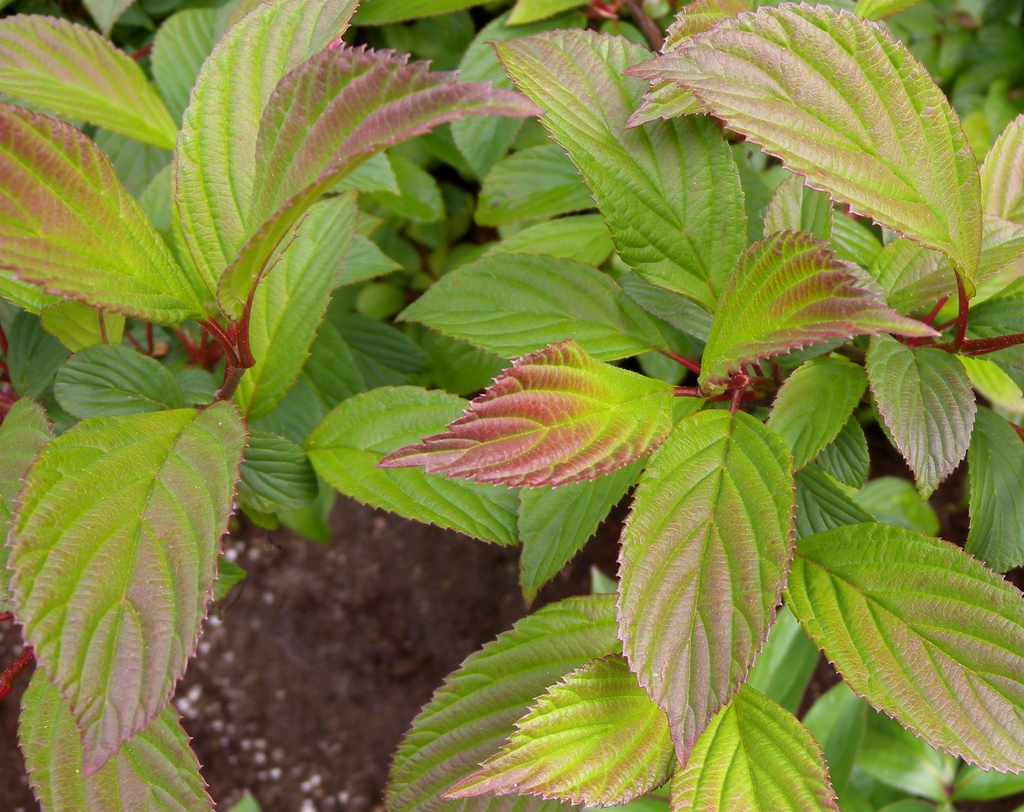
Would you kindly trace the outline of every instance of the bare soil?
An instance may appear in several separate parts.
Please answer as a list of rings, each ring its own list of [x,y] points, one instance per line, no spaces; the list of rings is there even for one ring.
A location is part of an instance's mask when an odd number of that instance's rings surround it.
[[[267,812],[378,812],[391,756],[414,716],[444,679],[463,659],[528,612],[518,587],[518,552],[401,519],[342,498],[333,513],[333,542],[320,547],[283,530],[270,533],[250,527],[225,542],[249,577],[216,607],[174,701],[190,736],[219,809],[225,810],[249,789]],[[35,812],[38,808],[29,789],[16,740],[17,709],[28,675],[24,674],[10,697],[0,702],[0,812]],[[541,594],[537,605],[588,591],[591,564],[614,575],[618,533],[626,509],[620,505],[576,559]],[[961,506],[963,471],[958,471],[933,497],[945,538],[962,543],[966,535],[966,512]],[[886,474],[910,477],[905,465],[880,437],[870,436],[874,477]],[[839,678],[822,657],[802,704],[804,710]],[[0,626],[0,669],[21,652],[18,631],[9,623]],[[1008,812],[1024,802],[1024,797],[960,808],[965,812]],[[1010,576],[1021,587],[1019,571]]]

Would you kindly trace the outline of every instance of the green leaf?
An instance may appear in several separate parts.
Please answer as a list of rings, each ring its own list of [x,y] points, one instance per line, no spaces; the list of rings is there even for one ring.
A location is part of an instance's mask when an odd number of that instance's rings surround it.
[[[585,32],[566,31],[533,36],[494,45],[513,81],[530,99],[546,111],[541,121],[555,141],[567,151],[582,175],[606,220],[622,259],[647,281],[685,295],[711,309],[746,242],[742,189],[732,153],[714,122],[699,116],[668,122],[655,122],[627,131],[626,125],[647,86],[644,82],[621,76],[623,71],[650,58],[649,52],[624,40]]]
[[[870,461],[866,438],[863,429],[852,415],[835,439],[829,444],[815,457],[815,461],[822,469],[845,486],[858,489],[862,487],[868,476]]]
[[[804,717],[803,722],[816,741],[820,743],[826,759],[832,784],[842,804],[845,789],[850,779],[856,757],[861,747],[867,725],[868,705],[850,689],[845,682],[840,681],[817,700]]]
[[[858,0],[853,12],[859,17],[870,20],[878,20],[892,15],[916,5],[920,0]]]
[[[234,8],[233,3],[219,8],[190,8],[175,13],[161,24],[154,39],[152,55],[152,68],[154,79],[175,121],[180,121],[189,101],[191,91],[206,59],[226,29],[228,18]]]
[[[316,475],[305,452],[295,444],[284,438],[267,432],[251,431],[241,470],[241,478],[238,492],[248,505],[262,513],[296,510],[313,501],[318,496],[318,485]]]
[[[856,761],[856,767],[878,781],[907,793],[928,798],[934,801],[943,801],[947,800],[946,787],[953,783],[957,763],[954,758],[935,750],[885,715],[877,713],[868,713],[864,739]]]
[[[479,4],[480,0],[365,0],[361,4],[357,15],[353,21],[355,25],[365,26],[407,21],[414,18],[448,13]]]
[[[85,6],[103,34],[108,35],[117,21],[132,4],[134,0],[82,0]]]
[[[558,487],[526,488],[521,491],[518,525],[518,534],[523,546],[520,564],[520,581],[526,602],[532,602],[540,588],[564,567],[593,535],[612,507],[618,503],[635,483],[642,468],[642,461],[638,460],[618,470],[589,482],[580,482]]]
[[[73,715],[58,689],[40,667],[34,673],[23,698],[18,733],[30,781],[37,798],[46,812],[119,812],[126,808],[174,810],[178,812],[212,812],[214,807],[199,771],[199,764],[174,710],[167,707],[119,749],[101,770],[89,776],[83,775],[83,750]]]
[[[566,339],[576,341],[588,354],[600,360],[612,360],[666,347],[664,338],[650,317],[634,303],[607,274],[567,259],[519,254],[486,257],[447,274],[401,314],[401,320],[415,321],[510,359]]]
[[[4,93],[64,116],[79,119],[166,150],[174,149],[177,128],[167,109],[152,88],[139,65],[105,38],[86,28],[59,18],[25,14],[0,19],[0,84]]]
[[[98,129],[93,136],[93,141],[109,159],[119,180],[133,197],[139,199],[157,175],[171,163],[172,155],[165,149],[146,144],[117,133]]]
[[[445,207],[441,190],[433,176],[408,159],[396,155],[389,158],[398,188],[397,192],[384,191],[374,194],[372,199],[399,216],[417,223],[435,223],[445,218]]]
[[[383,253],[379,247],[369,239],[357,233],[353,235],[351,247],[345,257],[338,275],[336,286],[342,286],[378,277],[396,270],[400,270],[402,266]]]
[[[838,355],[831,355],[810,360],[804,363],[787,378],[775,399],[767,425],[786,442],[794,458],[794,467],[798,470],[817,457],[820,452],[839,435],[866,390],[867,380],[863,368]],[[809,419],[809,410],[813,410],[813,419]]]
[[[684,769],[678,771],[672,783],[672,809],[699,812],[717,812],[725,808],[737,812],[759,812],[766,809],[775,812],[801,812],[838,810],[820,747],[795,717],[748,686],[740,686],[738,693],[729,705],[715,716],[697,742]]]
[[[867,354],[866,367],[872,393],[888,432],[914,472],[918,490],[924,499],[953,471],[967,453],[977,408],[970,381],[962,364],[953,356],[941,350],[926,348],[911,349],[889,336],[881,335],[872,339]]]
[[[625,651],[642,684],[667,713],[680,760],[685,760],[693,744],[715,713],[726,704],[742,682],[773,621],[792,548],[791,531],[793,505],[792,462],[783,442],[753,417],[742,412],[704,411],[681,420],[664,446],[652,456],[636,490],[632,510],[621,540],[619,624]]]
[[[182,402],[186,406],[208,405],[213,402],[218,388],[217,378],[207,370],[194,367],[188,367],[175,373],[175,379],[181,391]]]
[[[593,208],[594,201],[572,163],[556,144],[529,147],[499,160],[483,181],[475,219],[480,225],[499,226],[519,221],[553,216]]]
[[[54,393],[60,406],[76,418],[111,417],[181,408],[183,403],[181,390],[171,371],[154,359],[126,346],[118,345],[99,345],[74,354],[62,366],[58,372],[54,388]]]
[[[347,346],[357,370],[364,382],[365,388],[406,384],[416,377],[430,372],[430,363],[420,347],[403,333],[394,327],[349,312],[334,312],[328,310],[328,320],[340,338]],[[325,332],[323,325],[320,332]]]
[[[530,35],[549,30],[585,27],[585,18],[577,13],[560,15],[537,24],[522,26],[507,26],[509,16],[506,12],[483,27],[466,50],[459,65],[460,80],[476,82],[490,81],[494,86],[511,89],[512,84],[502,69],[492,46],[491,42]],[[478,177],[485,177],[511,146],[522,125],[519,120],[496,116],[474,118],[452,124],[452,137],[459,150]]]
[[[883,247],[882,243],[869,228],[855,217],[834,213],[833,220],[833,227],[832,246],[839,258],[851,262],[857,263],[865,267],[869,267]]]
[[[672,386],[593,360],[575,342],[567,341],[516,360],[483,395],[471,402],[462,417],[449,423],[446,430],[388,454],[380,463],[382,468],[422,467],[428,472],[514,486],[562,485],[607,474],[649,453],[667,437],[672,427]]]
[[[74,352],[104,343],[120,344],[125,322],[124,316],[114,313],[105,313],[80,302],[66,301],[44,307],[40,312],[40,323],[44,330],[59,339],[64,346]]]
[[[675,49],[685,40],[708,29],[725,20],[735,17],[744,12],[755,11],[755,6],[747,0],[695,0],[682,7],[667,30],[662,51],[667,53]]]
[[[138,204],[120,184],[110,164],[94,144],[72,125],[0,102],[0,176],[5,180],[0,192],[0,247],[5,265],[21,280],[40,284],[50,293],[61,294],[147,321],[168,324],[203,316],[200,300]]]
[[[250,347],[256,364],[245,372],[234,398],[248,419],[253,420],[270,413],[293,385],[304,365],[339,275],[347,264],[357,216],[356,196],[350,193],[315,204],[254,295],[249,322]]]
[[[1020,592],[953,544],[898,528],[873,523],[838,528],[800,541],[787,586],[790,608],[854,690],[930,744],[986,769],[1021,771],[1024,759],[1024,607]]]
[[[331,540],[333,532],[330,523],[333,508],[337,501],[338,493],[318,478],[319,488],[318,496],[313,502],[298,510],[278,513],[277,517],[282,525],[292,530],[304,538],[318,543],[325,544]]]
[[[28,313],[19,312],[13,320],[7,335],[9,344],[7,358],[10,380],[15,392],[22,397],[38,397],[47,389],[60,366],[68,356],[68,351],[57,339],[43,330],[40,319]]]
[[[1020,115],[1005,128],[987,155],[981,169],[981,192],[983,209],[987,214],[996,215],[1015,224],[1024,225],[1024,155],[1024,115]]]
[[[617,281],[630,297],[648,312],[657,316],[671,325],[703,341],[708,337],[712,321],[712,314],[705,307],[682,295],[651,284],[635,273],[630,272],[619,277]]]
[[[1024,775],[999,773],[995,771],[983,771],[976,767],[968,765],[962,765],[957,775],[951,796],[952,801],[973,800],[991,800],[1018,794],[1024,790]]]
[[[817,239],[828,242],[832,237],[833,216],[832,203],[827,194],[807,187],[800,175],[792,175],[779,184],[770,201],[764,217],[764,235],[784,231],[804,232]]]
[[[476,348],[464,341],[449,338],[425,329],[417,339],[430,361],[433,381],[436,386],[452,394],[461,395],[475,394],[488,387],[508,364],[495,354]]]
[[[901,42],[895,41],[881,28],[825,6],[785,8],[762,7],[754,13],[723,22],[634,73],[650,79],[673,80],[692,91],[726,125],[781,158],[787,167],[858,212],[948,255],[971,285],[978,265],[981,243],[981,209],[976,160],[955,114],[941,90]]]
[[[666,717],[638,684],[624,657],[611,656],[590,662],[567,675],[541,695],[517,725],[507,744],[496,754],[482,763],[479,771],[465,779],[445,794],[447,798],[460,799],[484,795],[529,794],[549,799],[604,806],[628,802],[665,783],[675,760]]]
[[[232,561],[227,559],[224,555],[218,556],[217,577],[214,583],[214,594],[213,599],[217,601],[222,600],[234,586],[244,580],[247,575],[246,571]]]
[[[512,26],[523,25],[552,17],[560,12],[578,7],[585,4],[585,0],[517,0],[516,4],[511,13],[508,25]]]
[[[310,356],[295,384],[272,412],[252,423],[255,428],[279,434],[301,445],[324,415],[342,401],[369,388],[356,366],[355,358],[348,346],[331,324],[324,322],[311,348]]]
[[[256,193],[258,122],[277,84],[284,75],[321,50],[344,32],[357,0],[280,0],[260,5],[231,28],[214,49],[197,78],[191,102],[184,116],[176,154],[176,199],[183,235],[200,277],[210,290],[217,290],[217,281],[249,237],[249,215]]]
[[[332,191],[339,192],[354,190],[370,193],[377,192],[388,192],[397,195],[402,193],[390,159],[386,153],[381,152],[374,155],[349,174],[344,177],[333,187]]]
[[[601,265],[612,253],[614,246],[603,216],[599,214],[586,214],[561,218],[529,227],[499,242],[489,249],[484,258],[500,255],[517,254],[545,255],[569,260],[596,267]]]
[[[347,399],[325,417],[308,438],[305,448],[317,473],[340,492],[364,502],[417,520],[451,528],[475,537],[503,544],[513,544],[517,541],[516,524],[517,494],[504,488],[453,481],[417,470],[382,470],[376,465],[386,454],[430,432],[439,430],[462,413],[466,402],[456,396],[409,387],[379,389]]]
[[[524,619],[464,662],[419,714],[393,760],[386,797],[388,812],[428,811],[433,812],[477,812],[507,808],[522,812],[554,812],[562,806],[530,798],[511,800],[507,806],[487,797],[460,802],[446,801],[440,796],[455,783],[476,771],[480,763],[497,752],[514,732],[516,722],[528,711],[535,698],[568,673],[593,659],[618,651],[613,596],[573,597],[547,606]]]
[[[869,267],[869,273],[881,286],[891,307],[904,314],[930,306],[944,296],[956,291],[956,282],[952,267],[941,253],[930,250],[914,240],[899,237],[890,241],[877,255]]]
[[[872,521],[872,515],[851,498],[835,480],[816,463],[812,463],[796,474],[796,498],[795,527],[798,538],[803,538],[838,526]]]
[[[801,698],[819,660],[819,650],[806,635],[788,607],[782,605],[763,648],[755,660],[746,680],[746,684],[792,713],[796,713]]]
[[[493,114],[521,117],[535,113],[535,107],[517,94],[478,83],[457,83],[455,73],[430,73],[428,63],[408,63],[408,56],[351,47],[341,42],[315,55],[282,79],[270,97],[255,147],[254,199],[248,215],[248,238],[218,282],[218,300],[228,315],[239,316],[251,289],[265,273],[272,255],[310,206],[343,177],[380,150],[466,116]],[[416,204],[401,213],[427,222],[440,219],[445,211],[433,178],[410,162],[393,156],[391,162],[403,191],[402,205]],[[378,193],[378,199],[387,199],[388,193]]]
[[[694,0],[682,7],[667,31],[661,53],[668,53],[680,44],[684,39],[704,31],[716,24],[746,11],[753,11],[754,7],[750,0]],[[651,87],[644,96],[644,103],[630,119],[629,126],[635,126],[659,118],[668,119],[703,111],[701,105],[689,91],[670,81],[652,82]]]
[[[19,280],[11,271],[0,269],[0,296],[30,313],[38,315],[43,307],[61,302],[63,298],[45,293],[39,286]]]
[[[652,82],[651,88],[643,95],[643,103],[633,114],[627,123],[630,128],[653,122],[659,119],[666,121],[673,119],[704,112],[700,103],[690,92],[671,81]]]
[[[53,433],[45,411],[39,404],[29,398],[21,398],[12,406],[0,425],[0,535],[6,538],[15,504],[15,496],[22,487],[24,476],[41,448],[52,439]],[[10,548],[0,543],[0,611],[10,611],[10,570],[6,567]]]
[[[952,265],[944,255],[905,238],[898,238],[889,242],[870,266],[869,271],[882,287],[890,306],[902,313],[928,308],[943,296],[956,298],[956,282]],[[983,238],[977,280],[983,282],[997,276],[1001,270],[1019,258],[1024,248],[1024,227],[986,214],[983,219]]]
[[[244,442],[244,431],[235,408],[221,402],[201,412],[181,410],[84,421],[47,445],[27,475],[27,484],[20,497],[9,562],[14,574],[12,586],[27,641],[34,646],[38,663],[61,688],[82,733],[85,776],[94,773],[165,706],[195,644],[205,606],[212,592],[219,540],[231,511],[231,498]]]
[[[1024,443],[1005,419],[982,407],[978,412],[968,454],[970,477],[970,529],[965,548],[999,573],[1024,564],[1024,513],[1020,509],[1019,495],[1024,491]]]
[[[701,386],[709,392],[722,390],[729,375],[741,371],[743,365],[833,338],[847,339],[859,334],[875,335],[888,330],[914,336],[933,336],[939,333],[920,322],[897,315],[874,292],[861,284],[864,278],[857,267],[836,259],[825,243],[799,232],[778,232],[751,245],[742,256],[717,308],[702,361]]]
[[[869,482],[853,497],[856,504],[869,513],[875,520],[884,524],[901,527],[931,535],[937,535],[940,528],[938,518],[928,502],[921,499],[912,483],[904,479],[892,476],[883,476]],[[843,522],[851,525],[856,522]]]

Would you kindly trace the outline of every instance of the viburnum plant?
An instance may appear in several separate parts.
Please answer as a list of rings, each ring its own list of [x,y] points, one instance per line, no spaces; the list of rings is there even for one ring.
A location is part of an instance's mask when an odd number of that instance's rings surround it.
[[[1010,124],[980,169],[955,112],[923,67],[880,26],[829,7],[698,0],[682,9],[657,59],[642,46],[580,30],[545,33],[494,44],[502,65],[517,87],[544,111],[541,124],[574,162],[605,219],[623,265],[618,281],[571,261],[520,256],[481,261],[448,274],[400,316],[517,361],[440,432],[426,429],[444,418],[426,393],[379,392],[342,404],[306,443],[316,469],[343,491],[425,520],[432,517],[386,496],[383,483],[421,483],[415,498],[480,514],[484,486],[518,488],[525,573],[553,572],[565,559],[550,538],[574,551],[609,507],[637,483],[622,536],[617,597],[578,599],[544,608],[468,660],[417,718],[393,765],[388,809],[546,809],[548,802],[606,805],[626,802],[671,781],[671,806],[679,810],[824,810],[874,808],[850,782],[850,762],[826,735],[820,745],[793,713],[746,683],[781,602],[846,680],[809,725],[865,700],[927,743],[984,771],[1024,771],[1024,601],[998,573],[1024,563],[1024,448],[1016,426],[976,402],[975,388],[1000,407],[1021,381],[1024,303],[1015,263],[1023,251],[1024,117]],[[971,526],[966,548],[875,520],[851,497],[868,476],[867,445],[855,413],[867,399],[926,497],[968,457]],[[790,170],[756,224],[748,222],[741,174],[726,136],[743,136]],[[653,349],[693,371],[695,386],[674,386],[608,363]],[[669,345],[648,314],[655,314],[693,337],[689,357]],[[351,476],[351,459],[372,441],[383,455],[376,472]],[[885,242],[872,252],[853,213],[881,225]],[[932,797],[947,808],[958,795],[955,766]]]
[[[299,447],[274,434],[247,431],[247,422],[270,412],[296,381],[357,229],[356,193],[337,186],[383,149],[469,115],[526,116],[536,109],[519,94],[478,83],[456,84],[454,73],[432,73],[428,65],[341,41],[357,0],[283,0],[234,8],[235,22],[206,59],[183,113],[181,131],[136,62],[91,30],[55,18],[16,16],[0,21],[3,91],[33,105],[175,152],[173,174],[168,174],[162,233],[118,180],[111,162],[74,123],[0,101],[0,294],[20,307],[6,337],[0,433],[0,495],[12,528],[0,564],[0,594],[22,627],[28,648],[0,678],[0,697],[33,655],[38,665],[23,702],[19,736],[35,792],[47,810],[211,809],[195,758],[168,702],[195,644],[213,590],[221,535],[227,527],[244,452],[238,499],[252,506],[297,504],[316,479]],[[175,336],[197,375],[176,376],[155,358],[154,328]],[[207,391],[205,367],[218,356],[224,368],[219,389]],[[50,410],[34,401],[58,366]],[[120,341],[133,328],[142,353]],[[186,322],[203,326],[203,339]]]
[[[1016,263],[1024,252],[1024,117],[1007,127],[980,169],[956,114],[922,66],[878,25],[825,6],[752,7],[742,0],[695,0],[678,15],[657,57],[639,42],[586,30],[581,14],[509,29],[530,3],[491,23],[464,52],[463,75],[507,85],[466,84],[399,56],[342,42],[355,0],[278,0],[204,11],[211,56],[189,49],[192,16],[154,44],[155,92],[137,63],[86,28],[44,17],[0,19],[0,79],[17,104],[0,101],[0,294],[5,298],[0,447],[0,503],[12,530],[0,557],[0,588],[30,647],[0,678],[0,695],[34,655],[39,664],[23,701],[19,735],[34,789],[46,809],[212,808],[169,697],[194,647],[217,577],[219,539],[236,505],[265,524],[316,499],[318,478],[359,501],[501,544],[523,543],[522,585],[528,601],[575,554],[612,507],[636,485],[622,540],[618,591],[547,605],[466,661],[419,716],[395,758],[387,800],[389,810],[555,810],[564,804],[619,805],[669,783],[676,810],[873,810],[887,794],[866,792],[855,771],[894,783],[885,755],[854,761],[861,743],[897,742],[936,775],[904,787],[939,804],[1004,795],[1024,768],[1024,602],[998,573],[1024,563],[1024,444],[1004,414],[1024,411],[1024,292]],[[375,224],[359,193],[427,175],[381,150],[451,122],[452,160],[483,180],[478,223],[528,225],[443,275],[399,316],[411,335],[423,327],[456,367],[506,368],[477,399],[395,382],[372,357],[416,377],[421,346],[391,327],[336,310],[342,289],[395,267],[365,236]],[[966,548],[874,520],[859,497],[870,466],[862,423],[876,415],[927,496],[967,457],[971,526]],[[133,200],[87,129],[93,127],[174,153],[173,162]],[[800,626],[845,678],[799,721],[793,714],[817,652]],[[745,155],[775,156],[791,173],[763,203]],[[416,3],[376,3],[364,22],[400,21]],[[518,119],[537,114],[554,142],[524,140]],[[601,213],[529,223],[594,206]],[[884,245],[857,215],[879,223]]]

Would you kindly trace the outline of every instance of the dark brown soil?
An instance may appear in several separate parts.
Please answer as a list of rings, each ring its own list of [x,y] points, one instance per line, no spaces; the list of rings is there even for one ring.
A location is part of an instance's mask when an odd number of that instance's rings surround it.
[[[334,537],[328,547],[308,543],[283,530],[270,533],[252,529],[224,543],[250,575],[220,606],[207,625],[197,654],[174,699],[201,761],[212,796],[223,811],[249,789],[267,812],[379,811],[389,760],[414,715],[448,674],[466,657],[527,612],[517,582],[518,550],[487,544],[340,500],[333,517]],[[37,811],[16,746],[16,716],[27,673],[19,679],[13,694],[0,703],[0,812]],[[538,604],[589,591],[590,565],[615,574],[616,539],[625,510],[620,507],[570,566],[541,593]],[[933,497],[946,538],[963,543],[966,513],[959,508],[963,484],[960,470]],[[888,452],[884,440],[870,435],[874,476],[910,476],[902,460]],[[838,679],[823,657],[801,706],[802,711]],[[17,631],[8,623],[0,627],[0,668],[20,651]],[[1006,812],[1024,802],[1024,797],[960,808],[964,812]]]

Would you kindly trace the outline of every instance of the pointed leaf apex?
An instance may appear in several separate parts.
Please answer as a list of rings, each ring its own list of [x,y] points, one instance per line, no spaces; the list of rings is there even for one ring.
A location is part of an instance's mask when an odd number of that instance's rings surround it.
[[[422,467],[429,473],[442,473],[486,483],[520,486],[561,485],[598,476],[628,464],[658,446],[670,432],[672,420],[672,388],[667,385],[593,360],[574,341],[565,341],[519,359],[484,394],[473,401],[462,417],[448,425],[448,430],[391,453],[380,461],[379,468]]]

